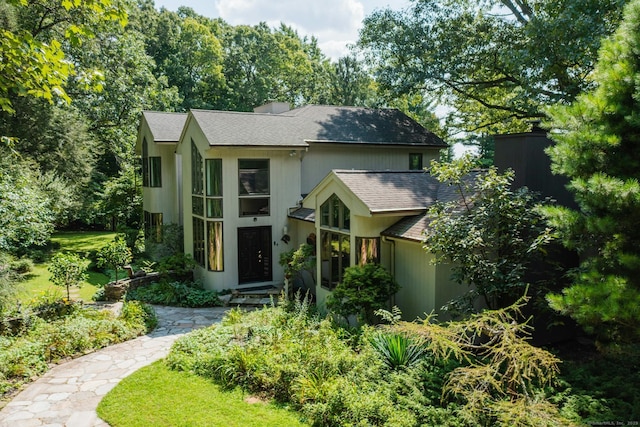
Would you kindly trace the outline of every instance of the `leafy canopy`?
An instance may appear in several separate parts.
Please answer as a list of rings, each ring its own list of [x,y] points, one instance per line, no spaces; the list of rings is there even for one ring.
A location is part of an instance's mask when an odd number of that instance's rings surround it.
[[[421,94],[451,108],[446,122],[452,133],[461,131],[498,133],[506,131],[524,131],[527,119],[543,117],[543,107],[560,102],[570,102],[584,89],[590,87],[590,75],[602,37],[611,34],[619,21],[624,0],[534,0],[530,1],[498,0],[473,1],[461,0],[440,1],[414,0],[408,9],[400,11],[378,10],[365,19],[358,44],[366,55],[374,70],[376,79],[382,88],[394,94]]]
[[[88,264],[87,260],[74,253],[66,253],[60,252],[53,256],[49,264],[48,271],[52,274],[50,279],[52,283],[58,286],[66,287],[67,297],[67,301],[71,300],[70,287],[80,287],[83,281],[87,279],[86,269]]]
[[[613,36],[604,41],[594,73],[596,88],[580,96],[572,105],[550,108],[552,136],[557,144],[547,150],[552,160],[552,171],[570,178],[569,188],[573,193],[579,207],[576,211],[559,207],[547,208],[545,212],[550,222],[559,232],[566,247],[578,251],[583,261],[579,269],[574,272],[573,284],[560,294],[548,296],[553,308],[572,317],[589,331],[595,332],[602,341],[626,342],[640,340],[640,197],[640,100],[640,95],[637,83],[640,76],[640,62],[638,58],[638,47],[640,43],[640,1],[634,0],[626,7],[623,22]]]
[[[348,267],[344,271],[343,279],[327,298],[326,305],[329,310],[347,319],[354,314],[359,322],[372,324],[376,323],[375,310],[385,308],[389,302],[389,298],[399,290],[399,286],[389,272],[381,265],[373,263]]]
[[[52,102],[57,98],[69,103],[71,100],[65,90],[65,85],[68,79],[77,72],[72,62],[68,60],[63,49],[63,43],[81,44],[83,39],[94,36],[88,23],[96,20],[117,21],[124,27],[127,17],[126,13],[119,3],[108,0],[46,0],[30,2],[26,0],[6,0],[6,4],[2,11],[3,15],[23,14],[35,21],[30,28],[9,26],[0,29],[0,55],[3,59],[0,69],[0,110],[9,113],[15,113],[11,99],[12,95],[38,97]],[[55,27],[59,29],[58,36],[41,37],[42,33]],[[91,82],[97,75],[89,73],[82,76],[87,82]]]
[[[550,240],[550,231],[535,209],[537,202],[536,196],[525,188],[511,189],[514,176],[513,170],[499,173],[495,167],[476,171],[474,159],[468,155],[449,163],[432,162],[430,172],[440,182],[453,187],[455,196],[452,200],[437,202],[428,212],[429,224],[425,232],[424,249],[434,254],[436,263],[451,262],[453,279],[458,283],[474,286],[466,296],[449,304],[449,309],[473,311],[473,303],[479,295],[489,308],[498,308],[510,303],[523,295],[526,288],[525,275],[529,266],[544,244]]]
[[[112,267],[115,273],[115,281],[118,282],[118,269],[124,266],[132,261],[132,254],[131,250],[127,245],[126,241],[123,235],[118,235],[116,238],[98,251],[98,266],[108,266]]]

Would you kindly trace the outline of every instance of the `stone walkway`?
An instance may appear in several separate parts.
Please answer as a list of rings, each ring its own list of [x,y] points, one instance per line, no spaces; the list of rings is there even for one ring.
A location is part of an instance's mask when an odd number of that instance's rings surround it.
[[[207,326],[220,321],[227,309],[222,307],[197,309],[155,306],[160,324],[152,333],[133,340],[112,346],[56,366],[22,391],[0,411],[0,427],[29,427],[34,426],[63,427],[80,427],[109,426],[97,417],[96,408],[103,396],[121,380],[137,370],[166,356],[173,342],[180,336],[194,329]]]

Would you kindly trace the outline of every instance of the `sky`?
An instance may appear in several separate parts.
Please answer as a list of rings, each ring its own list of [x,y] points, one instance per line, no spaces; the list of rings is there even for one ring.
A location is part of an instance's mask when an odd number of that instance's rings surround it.
[[[300,36],[315,36],[323,53],[334,60],[348,53],[348,45],[356,42],[363,19],[377,9],[391,8],[398,11],[409,6],[410,0],[189,0],[155,0],[156,9],[163,7],[174,12],[181,6],[187,6],[195,10],[198,14],[211,18],[221,18],[231,25],[255,25],[264,21],[271,27],[277,27],[282,22],[294,28]]]

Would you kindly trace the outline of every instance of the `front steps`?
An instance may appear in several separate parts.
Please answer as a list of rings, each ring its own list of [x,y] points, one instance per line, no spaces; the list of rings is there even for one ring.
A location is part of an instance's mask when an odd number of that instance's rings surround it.
[[[260,286],[262,287],[238,289],[227,295],[223,295],[219,297],[224,306],[259,307],[272,304],[272,302],[277,305],[279,297],[282,292],[282,287],[270,286]]]

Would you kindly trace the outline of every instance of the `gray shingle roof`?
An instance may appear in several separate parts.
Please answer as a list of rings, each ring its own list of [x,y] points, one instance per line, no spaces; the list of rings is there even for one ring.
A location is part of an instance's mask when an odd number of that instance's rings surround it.
[[[314,209],[306,208],[299,208],[294,211],[288,214],[290,215],[287,215],[291,218],[309,222],[315,222],[315,211]]]
[[[427,228],[429,222],[426,216],[426,210],[437,202],[447,202],[460,200],[457,187],[441,183],[427,172],[421,171],[374,171],[334,170],[335,175],[367,206],[372,214],[391,212],[421,212],[420,214],[407,216],[384,231],[381,235],[411,240],[422,241],[422,232]],[[474,171],[465,178],[470,182],[474,180],[480,171]]]
[[[374,144],[413,144],[440,147],[448,146],[444,141],[434,134],[397,109],[372,109],[368,108],[310,105],[285,113],[303,120],[306,126],[306,140],[316,142],[352,143],[356,142]]]
[[[294,117],[278,114],[268,114],[232,112],[209,110],[191,110],[191,113],[205,135],[210,145],[215,146],[270,146],[293,147],[307,147],[308,145],[300,133],[299,124]]]
[[[393,109],[371,109],[355,107],[315,106],[306,106],[298,109],[278,114],[268,114],[199,110],[192,110],[191,113],[205,134],[211,145],[306,147],[310,143],[351,143],[397,145],[411,145],[435,147],[446,147],[446,143],[401,112]]]
[[[187,113],[175,113],[148,111],[143,111],[143,115],[151,131],[155,142],[178,142],[187,119]]]
[[[423,171],[369,171],[347,170],[334,170],[335,175],[374,213],[397,211],[424,210],[437,200],[439,182],[429,174]]]

